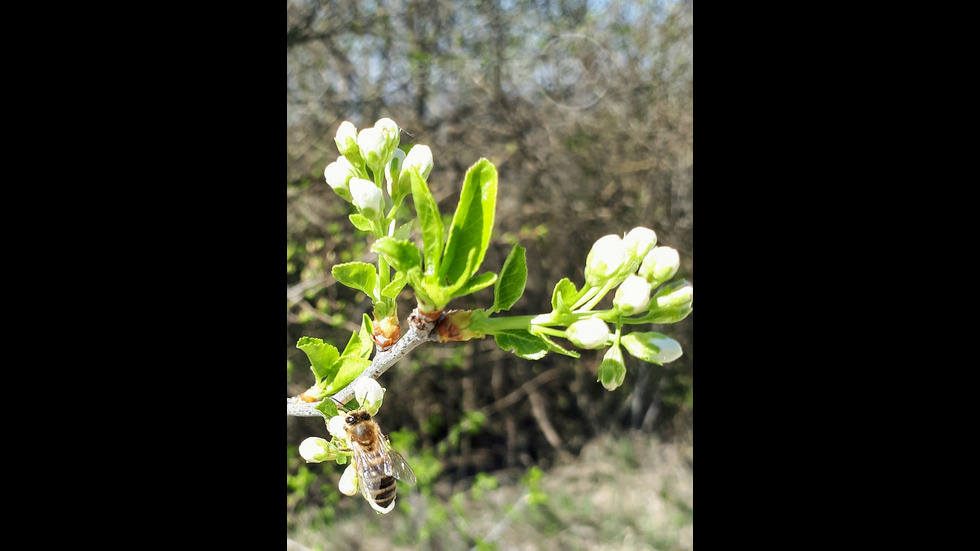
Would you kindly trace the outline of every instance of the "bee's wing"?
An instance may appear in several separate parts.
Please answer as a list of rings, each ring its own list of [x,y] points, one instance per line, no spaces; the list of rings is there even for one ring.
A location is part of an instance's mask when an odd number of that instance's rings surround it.
[[[415,485],[416,481],[416,477],[414,471],[405,459],[396,451],[389,447],[388,452],[390,468],[389,470],[392,476],[410,485]]]
[[[361,491],[370,502],[374,493],[379,489],[382,476],[387,475],[392,476],[391,468],[387,453],[381,446],[375,446],[374,451],[367,451],[355,442],[351,442],[351,449],[355,464]]]

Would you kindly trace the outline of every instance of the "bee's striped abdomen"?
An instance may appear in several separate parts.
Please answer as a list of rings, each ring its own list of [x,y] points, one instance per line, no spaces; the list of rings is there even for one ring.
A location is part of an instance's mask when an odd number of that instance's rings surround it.
[[[385,508],[389,506],[395,498],[396,488],[395,478],[391,476],[386,475],[381,477],[379,484],[378,490],[373,496],[376,503],[380,507]]]

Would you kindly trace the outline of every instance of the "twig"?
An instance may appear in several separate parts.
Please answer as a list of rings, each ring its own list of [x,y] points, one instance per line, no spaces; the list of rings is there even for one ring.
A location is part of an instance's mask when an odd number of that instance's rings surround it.
[[[389,349],[385,351],[378,351],[369,366],[353,381],[330,398],[341,404],[345,404],[354,398],[354,385],[358,380],[369,377],[376,379],[411,351],[425,342],[438,342],[439,338],[437,333],[433,331],[434,323],[424,323],[414,312],[409,317],[409,330]],[[287,415],[302,417],[323,417],[322,413],[314,408],[321,402],[304,402],[297,397],[287,398]]]
[[[536,390],[528,393],[532,414],[537,422],[546,439],[556,450],[562,458],[567,459],[572,457],[570,453],[566,450],[562,440],[547,417],[543,400]]]
[[[552,368],[541,373],[524,383],[518,388],[496,401],[479,409],[482,413],[492,414],[505,409],[510,406],[516,403],[525,395],[533,391],[537,388],[558,377],[560,373],[558,368]]]

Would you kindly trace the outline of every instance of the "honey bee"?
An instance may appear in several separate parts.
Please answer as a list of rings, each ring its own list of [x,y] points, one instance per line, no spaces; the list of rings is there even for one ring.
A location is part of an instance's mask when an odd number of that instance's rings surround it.
[[[384,514],[390,512],[394,505],[396,490],[395,478],[414,486],[416,479],[413,470],[402,456],[391,448],[387,438],[382,434],[379,426],[367,411],[357,410],[347,414],[345,418],[345,428],[361,493],[376,510]]]

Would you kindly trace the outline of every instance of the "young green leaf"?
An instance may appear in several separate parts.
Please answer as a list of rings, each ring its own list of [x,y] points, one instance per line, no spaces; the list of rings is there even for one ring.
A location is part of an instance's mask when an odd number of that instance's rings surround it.
[[[409,239],[411,235],[411,231],[413,224],[414,220],[410,220],[397,228],[391,236],[395,239]]]
[[[556,285],[553,292],[552,303],[553,310],[557,312],[570,312],[578,294],[578,291],[573,283],[567,278],[563,278]]]
[[[315,407],[315,409],[321,412],[328,420],[335,416],[337,416],[339,413],[336,403],[331,399],[325,399],[318,403]]]
[[[366,232],[373,232],[373,225],[371,221],[366,217],[359,213],[349,215],[349,218],[352,224],[359,230]]]
[[[368,296],[375,300],[374,291],[377,275],[376,269],[373,265],[361,262],[350,262],[333,266],[332,271],[333,276],[343,285],[362,291]]]
[[[382,291],[382,296],[389,298],[396,298],[401,291],[408,282],[408,278],[406,272],[397,272],[390,282]]]
[[[297,342],[297,348],[305,352],[311,363],[311,369],[318,385],[321,380],[330,380],[336,372],[338,367],[335,365],[340,355],[337,348],[332,345],[323,342],[321,339],[303,336]]]
[[[448,282],[450,286],[467,281],[480,267],[488,246],[494,221],[497,187],[497,173],[493,164],[483,157],[467,171],[456,210],[450,228],[442,263],[439,267],[440,280]]]
[[[467,281],[466,284],[453,292],[453,296],[456,297],[463,296],[474,293],[491,285],[497,280],[497,274],[490,272],[486,272],[482,274],[474,277]]]
[[[556,343],[546,335],[537,331],[532,328],[531,333],[540,338],[547,346],[551,351],[575,358],[580,358],[580,354],[575,351],[568,350]]]
[[[448,278],[442,281],[447,281],[447,285],[439,285],[443,294],[447,297],[447,301],[454,296],[462,296],[463,293],[458,293],[463,287],[467,286],[470,280],[470,276],[476,272],[477,267],[476,263],[477,249],[469,249],[464,270],[460,273],[466,274],[470,274],[463,278],[453,281],[448,281]]]
[[[427,311],[432,311],[433,308],[436,308],[436,299],[431,296],[421,269],[417,268],[408,271],[406,274],[409,284],[412,288],[419,303],[418,305]]]
[[[373,314],[379,319],[383,319],[389,316],[393,308],[397,308],[393,300],[378,300],[373,302]]]
[[[325,390],[326,394],[333,394],[344,388],[366,369],[371,364],[371,360],[355,356],[343,356],[338,360],[339,367],[338,371],[333,380]]]
[[[497,344],[501,349],[509,351],[524,359],[531,360],[537,360],[543,358],[547,353],[549,348],[545,342],[538,336],[524,330],[506,330],[495,333],[494,337]]]
[[[515,244],[504,263],[494,288],[494,303],[488,311],[490,313],[509,310],[523,294],[525,287],[527,275],[526,252],[519,244]]]
[[[355,356],[364,358],[368,358],[373,349],[373,341],[371,337],[372,331],[372,326],[369,314],[364,314],[359,332],[352,333],[351,337],[341,356]]]
[[[408,170],[411,177],[413,199],[417,216],[421,226],[423,246],[423,255],[425,263],[424,271],[426,275],[436,274],[441,261],[445,229],[435,200],[426,183],[420,176],[416,167],[409,167]]]
[[[417,246],[409,240],[401,240],[390,237],[383,237],[374,242],[371,248],[372,251],[380,255],[398,272],[407,272],[413,268],[421,266],[421,257]]]

